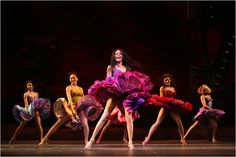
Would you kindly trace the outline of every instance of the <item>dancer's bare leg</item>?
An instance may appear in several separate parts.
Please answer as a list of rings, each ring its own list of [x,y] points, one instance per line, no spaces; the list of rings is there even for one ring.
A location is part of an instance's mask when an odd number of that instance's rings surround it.
[[[128,142],[127,135],[128,137],[127,129],[127,125],[125,123],[124,132],[123,142],[127,144]]]
[[[40,146],[46,143],[51,135],[56,132],[58,128],[66,122],[69,118],[69,117],[67,114],[62,117],[63,118],[58,119],[58,121],[53,125],[45,136],[38,145]]]
[[[211,118],[209,118],[209,122],[212,127],[212,135],[213,133],[212,139],[212,143],[217,143],[218,141],[216,139],[217,125],[217,121],[215,119]]]
[[[89,150],[90,149],[91,149],[92,144],[93,144],[98,133],[101,129],[107,120],[107,119],[112,111],[115,107],[114,103],[115,105],[115,103],[114,99],[112,97],[108,99],[103,113],[100,119],[96,125],[96,126],[93,132],[92,136],[87,144],[86,143],[85,149]]]
[[[10,144],[14,142],[16,138],[22,130],[24,127],[26,123],[25,119],[24,121],[23,119],[20,123],[20,124],[15,131],[10,141],[9,142]]]
[[[98,144],[101,142],[102,138],[105,133],[106,131],[107,133],[107,131],[110,127],[112,123],[113,123],[116,118],[116,117],[113,118],[108,120],[108,121],[104,127],[103,128],[101,132],[97,141],[95,142]]]
[[[173,119],[176,123],[178,127],[178,131],[181,138],[181,142],[184,146],[185,145],[187,144],[184,138],[184,130],[180,116],[177,112],[173,111],[172,110],[170,114]]]
[[[133,141],[133,120],[132,113],[127,111],[125,108],[125,115],[127,127],[128,139],[129,137],[128,142],[128,146],[130,149],[131,150],[135,149],[134,148]]]
[[[72,122],[78,122],[78,116],[76,111],[73,111],[74,106],[73,108],[73,106],[68,104],[66,100],[64,100],[63,103],[64,108],[67,114],[68,116],[69,114],[69,116],[72,120]],[[73,114],[76,112],[76,115]]]
[[[166,117],[167,113],[166,109],[162,107],[159,112],[155,123],[152,125],[149,131],[148,135],[143,142],[143,145],[146,145],[150,139],[152,135],[153,135],[156,130],[160,125],[164,119]]]
[[[39,111],[35,112],[35,121],[39,129],[40,137],[40,143],[42,141],[43,137],[43,129],[41,124],[41,120],[39,112],[37,112]]]
[[[78,115],[83,127],[84,137],[84,141],[86,145],[88,142],[89,130],[88,121],[85,115],[83,110],[81,111],[80,111]]]
[[[187,136],[191,131],[193,129],[201,122],[197,120],[198,121],[193,122],[195,123],[191,125],[187,131],[184,136],[184,138],[185,140]]]

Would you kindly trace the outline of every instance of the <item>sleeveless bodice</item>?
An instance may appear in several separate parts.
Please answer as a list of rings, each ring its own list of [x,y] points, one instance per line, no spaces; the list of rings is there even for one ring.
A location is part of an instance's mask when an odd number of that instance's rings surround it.
[[[120,70],[116,68],[115,67],[112,71],[112,77],[115,77],[122,73],[125,73]]]
[[[206,105],[210,107],[212,107],[212,105],[213,99],[210,97],[205,97]]]
[[[31,96],[27,96],[27,100],[29,104],[32,103],[35,98]]]
[[[163,96],[173,98],[174,98],[176,94],[175,90],[174,92],[167,87],[164,88]]]
[[[71,95],[73,103],[78,104],[78,103],[80,99],[83,95],[83,93],[81,92],[75,93],[77,92],[71,92]]]

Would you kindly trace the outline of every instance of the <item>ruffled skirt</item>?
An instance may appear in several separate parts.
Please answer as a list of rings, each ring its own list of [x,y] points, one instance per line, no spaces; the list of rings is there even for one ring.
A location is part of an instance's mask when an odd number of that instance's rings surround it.
[[[216,119],[214,120],[219,121],[225,113],[225,111],[217,109],[214,109],[210,110],[203,107],[201,108],[200,108],[198,113],[194,116],[193,121],[206,119],[210,117]]]
[[[139,72],[135,71],[131,72],[126,72],[119,75],[113,78],[109,76],[106,80],[100,81],[95,81],[93,85],[89,88],[88,93],[89,95],[93,96],[96,100],[102,104],[105,104],[108,98],[112,96],[116,96],[118,99],[122,99],[124,101],[122,105],[123,105],[124,108],[128,108],[129,111],[132,112],[136,110],[140,104],[144,104],[142,103],[130,103],[133,102],[138,102],[138,98],[132,99],[133,97],[126,100],[128,96],[132,94],[133,93],[140,93],[139,95],[140,97],[142,92],[144,93],[143,94],[153,88],[153,85],[148,76]],[[141,101],[140,99],[139,102]]]
[[[34,114],[37,110],[39,112],[41,117],[44,119],[48,118],[50,115],[50,100],[45,98],[37,98],[39,99],[34,99],[32,103],[30,103],[28,107],[28,111],[26,110],[27,109],[18,105],[16,105],[14,106],[12,112],[13,110],[13,115],[15,119],[19,122],[23,119],[26,121],[29,121],[34,118]]]
[[[175,110],[179,112],[191,111],[192,109],[192,104],[189,102],[185,102],[182,100],[177,99],[173,98],[165,97],[160,97],[159,95],[155,94],[153,94],[149,99],[148,97],[147,104],[155,105],[159,107],[163,107],[169,110]]]
[[[99,115],[103,109],[100,103],[97,102],[92,96],[86,95],[82,97],[81,98],[77,106],[77,112],[79,112],[83,110],[87,119],[91,121],[94,121]],[[65,114],[67,114],[65,110],[64,105],[67,105],[67,102],[65,98],[58,98],[55,102],[53,106],[53,111],[55,115],[57,118],[58,119],[62,118]],[[66,122],[65,126],[67,126],[73,129],[74,130],[83,128],[82,127],[82,125],[80,121],[76,122],[72,122],[72,119],[70,119]]]

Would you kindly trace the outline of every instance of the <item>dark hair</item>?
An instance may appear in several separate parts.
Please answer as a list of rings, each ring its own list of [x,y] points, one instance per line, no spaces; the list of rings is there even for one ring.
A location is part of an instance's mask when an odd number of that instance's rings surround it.
[[[35,89],[34,84],[32,80],[27,80],[25,86],[26,84],[25,91],[27,91],[27,84],[31,83],[33,87],[34,90],[34,87]]]
[[[68,73],[68,77],[70,77],[70,75],[74,74],[78,79],[78,73],[75,71],[71,71]]]
[[[115,59],[115,52],[118,50],[120,50],[122,53],[123,58],[122,63],[129,71],[132,69],[136,70],[135,69],[141,70],[140,65],[137,61],[134,61],[123,49],[119,48],[118,48],[116,49],[112,52],[111,57],[110,64],[112,67],[113,68],[117,63]]]
[[[164,79],[164,78],[169,77],[170,79],[170,86],[176,88],[176,87],[173,76],[171,73],[164,73],[161,78],[161,86],[164,86],[165,88]]]

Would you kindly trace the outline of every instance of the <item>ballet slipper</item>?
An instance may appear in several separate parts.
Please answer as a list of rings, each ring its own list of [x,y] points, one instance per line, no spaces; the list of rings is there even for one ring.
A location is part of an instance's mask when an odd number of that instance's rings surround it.
[[[134,150],[135,148],[133,144],[131,143],[129,144],[128,145],[128,146],[130,150]]]
[[[93,140],[91,140],[86,144],[85,149],[86,150],[90,150],[92,146],[92,144],[96,141]]]

